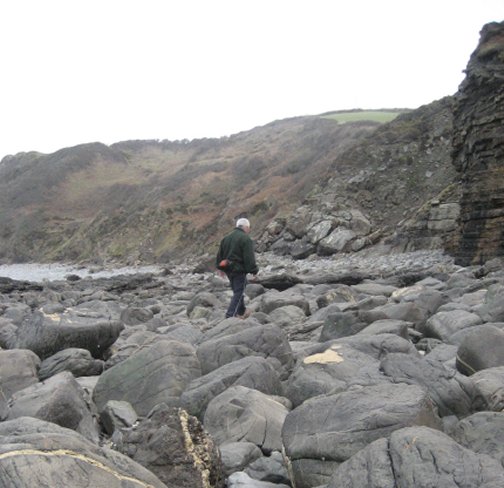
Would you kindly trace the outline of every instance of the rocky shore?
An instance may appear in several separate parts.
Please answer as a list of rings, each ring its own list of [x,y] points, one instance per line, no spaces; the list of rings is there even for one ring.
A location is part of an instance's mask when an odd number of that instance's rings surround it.
[[[223,318],[230,294],[227,281],[213,272],[204,259],[155,273],[123,275],[108,278],[68,276],[64,280],[35,282],[0,279],[0,487],[50,487],[287,488],[428,488],[502,488],[504,481],[504,259],[494,259],[481,266],[458,267],[449,256],[435,250],[389,255],[384,248],[360,253],[295,260],[266,253],[257,256],[261,269],[258,280],[247,285],[247,305],[253,314],[246,320]]]

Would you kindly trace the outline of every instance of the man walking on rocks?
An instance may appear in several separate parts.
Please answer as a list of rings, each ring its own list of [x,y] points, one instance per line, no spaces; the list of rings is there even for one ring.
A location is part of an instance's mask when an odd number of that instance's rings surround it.
[[[258,271],[255,259],[254,248],[253,242],[248,235],[250,231],[250,223],[248,219],[244,218],[238,218],[235,229],[223,238],[220,244],[216,259],[216,267],[227,274],[233,294],[226,314],[226,318],[233,317],[245,318],[250,315],[244,304],[244,293],[247,282],[247,273],[256,275]]]

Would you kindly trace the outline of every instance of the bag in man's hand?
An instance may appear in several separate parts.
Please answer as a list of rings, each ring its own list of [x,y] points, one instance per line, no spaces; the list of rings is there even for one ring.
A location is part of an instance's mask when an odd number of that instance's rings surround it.
[[[217,267],[219,270],[226,271],[231,271],[232,262],[231,261],[227,259],[224,259],[220,261]]]

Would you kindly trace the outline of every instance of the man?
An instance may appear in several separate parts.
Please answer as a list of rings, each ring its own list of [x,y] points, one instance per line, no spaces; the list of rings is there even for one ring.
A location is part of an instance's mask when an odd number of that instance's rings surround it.
[[[256,275],[258,271],[255,259],[254,248],[253,242],[248,235],[250,231],[250,223],[248,219],[244,218],[239,218],[233,231],[222,239],[216,259],[216,265],[218,269],[225,272],[229,280],[233,295],[226,313],[226,318],[233,317],[245,318],[249,315],[244,303],[244,293],[247,282],[247,272]]]

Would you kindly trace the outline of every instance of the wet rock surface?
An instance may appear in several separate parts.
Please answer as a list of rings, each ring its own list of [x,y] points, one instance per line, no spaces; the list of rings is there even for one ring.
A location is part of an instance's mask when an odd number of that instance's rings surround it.
[[[435,466],[442,467],[444,487],[455,475],[460,486],[501,486],[504,470],[499,439],[502,435],[504,377],[501,308],[504,297],[504,264],[493,260],[491,265],[462,267],[440,251],[384,254],[378,250],[333,257],[312,257],[301,261],[268,253],[258,254],[261,273],[247,288],[246,303],[252,314],[246,320],[224,318],[231,291],[226,280],[211,272],[196,272],[193,263],[180,265],[170,273],[110,278],[51,281],[16,288],[0,295],[1,378],[0,425],[10,436],[2,446],[0,462],[7,481],[23,462],[56,462],[55,470],[22,471],[21,487],[61,479],[71,486],[85,486],[79,476],[114,485],[85,460],[92,459],[121,476],[139,480],[140,486],[263,487],[418,486],[417,473],[426,473],[424,487],[433,479]],[[27,323],[56,334],[51,356],[23,335],[32,333]],[[88,334],[98,324],[108,323],[107,343],[102,333]],[[407,457],[406,445],[432,454]],[[43,450],[38,439],[42,428],[49,447]],[[85,467],[82,472],[74,469],[75,462]]]

